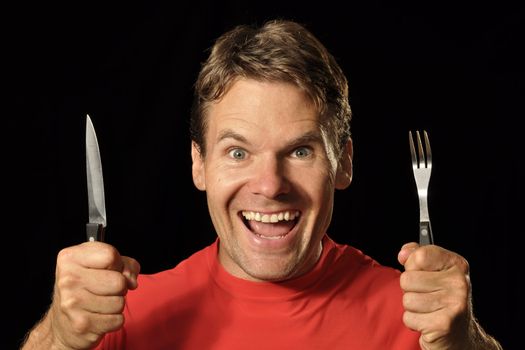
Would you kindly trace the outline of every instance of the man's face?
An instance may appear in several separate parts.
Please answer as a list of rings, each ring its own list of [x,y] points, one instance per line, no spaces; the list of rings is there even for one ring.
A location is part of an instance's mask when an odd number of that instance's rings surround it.
[[[346,159],[339,168],[333,145],[322,130],[317,110],[303,91],[290,84],[239,80],[228,91],[223,98],[209,107],[207,115],[207,129],[205,135],[206,152],[203,159],[194,144],[192,148],[194,182],[199,189],[207,192],[208,205],[212,221],[219,237],[219,260],[227,271],[238,277],[250,280],[277,281],[299,276],[313,267],[321,252],[321,240],[330,223],[333,205],[334,189],[349,186],[351,175],[351,143],[347,148]]]

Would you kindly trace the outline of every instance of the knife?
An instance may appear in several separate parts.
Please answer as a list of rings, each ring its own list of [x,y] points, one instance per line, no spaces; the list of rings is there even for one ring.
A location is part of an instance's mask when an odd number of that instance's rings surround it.
[[[104,236],[106,225],[107,225],[102,167],[98,143],[94,127],[90,117],[86,114],[86,160],[87,182],[88,203],[89,213],[89,221],[86,225],[87,240],[91,242],[94,241],[104,241]]]

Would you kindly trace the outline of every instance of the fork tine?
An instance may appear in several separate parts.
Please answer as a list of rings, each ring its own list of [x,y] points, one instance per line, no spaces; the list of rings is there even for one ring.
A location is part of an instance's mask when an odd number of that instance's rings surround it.
[[[419,165],[418,167],[420,168],[424,168],[425,166],[425,159],[424,152],[421,139],[419,132],[420,131],[416,131],[416,134],[418,146]]]
[[[410,148],[415,182],[419,201],[419,212],[420,216],[419,225],[419,241],[421,245],[433,244],[433,238],[428,209],[428,188],[430,177],[432,161],[432,158],[429,139],[426,131],[422,130],[423,135],[420,135],[420,131],[416,130],[413,138],[413,133],[409,131]],[[424,146],[422,142],[422,136],[424,139]]]
[[[409,140],[411,156],[412,160],[412,164],[413,168],[417,168],[418,167],[416,153],[413,140],[412,132],[410,130],[409,132]]]
[[[427,168],[431,168],[432,164],[432,160],[431,149],[429,140],[428,135],[426,131],[423,131],[424,135],[425,142],[426,156],[426,163]]]

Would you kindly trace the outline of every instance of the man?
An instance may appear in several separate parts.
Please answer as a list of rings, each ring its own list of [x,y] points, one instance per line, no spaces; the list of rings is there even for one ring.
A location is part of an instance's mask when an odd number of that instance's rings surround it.
[[[53,303],[45,316],[29,334],[23,349],[265,349],[500,349],[498,343],[484,332],[473,317],[467,263],[461,256],[436,246],[419,247],[416,243],[405,244],[399,253],[399,261],[406,268],[404,273],[382,266],[352,247],[336,244],[327,234],[331,219],[335,190],[349,187],[352,177],[352,143],[349,130],[350,110],[346,78],[334,59],[314,36],[298,23],[272,20],[259,29],[240,25],[217,40],[198,77],[191,125],[192,139],[193,180],[198,189],[206,191],[210,215],[218,236],[214,244],[196,253],[173,269],[156,274],[139,276],[139,264],[132,258],[120,256],[116,249],[104,243],[92,242],[64,249],[58,255]]]

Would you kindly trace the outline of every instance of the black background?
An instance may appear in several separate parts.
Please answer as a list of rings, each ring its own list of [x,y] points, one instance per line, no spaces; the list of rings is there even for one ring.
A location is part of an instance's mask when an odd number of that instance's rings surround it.
[[[470,263],[475,313],[483,326],[510,350],[517,339],[518,314],[522,313],[523,295],[515,285],[523,279],[522,259],[522,185],[523,147],[519,127],[523,114],[523,6],[504,2],[396,2],[366,1],[342,3],[327,1],[308,3],[267,1],[254,4],[232,1],[198,1],[187,4],[167,5],[115,3],[103,5],[87,2],[70,5],[20,5],[4,10],[4,79],[7,89],[4,141],[5,205],[4,276],[1,289],[7,290],[7,344],[1,348],[13,348],[47,308],[52,290],[56,254],[61,248],[84,241],[87,212],[84,145],[85,115],[90,113],[97,132],[103,164],[108,220],[107,240],[123,254],[138,258],[145,274],[168,268],[216,239],[206,209],[205,195],[192,187],[188,125],[193,83],[214,39],[235,25],[257,23],[277,17],[297,20],[307,26],[332,52],[348,76],[353,117],[352,128],[355,151],[353,184],[347,191],[337,193],[333,223],[329,233],[336,241],[352,244],[384,264],[400,268],[395,257],[402,243],[417,240],[418,208],[409,155],[408,130],[424,129],[429,132],[434,161],[429,204],[436,243],[463,255]]]

